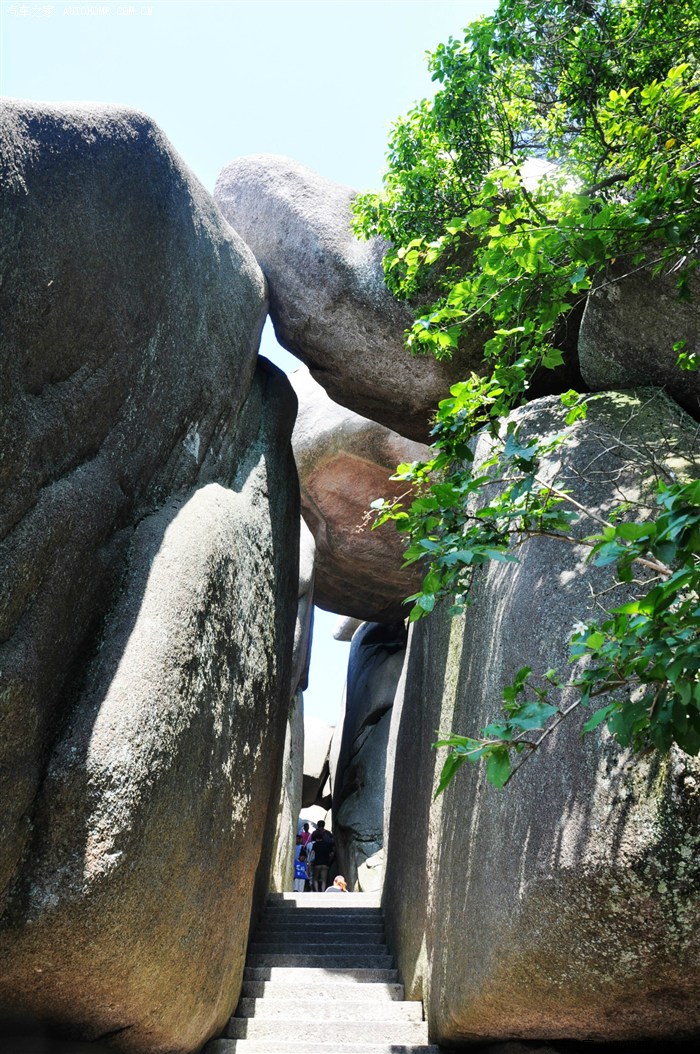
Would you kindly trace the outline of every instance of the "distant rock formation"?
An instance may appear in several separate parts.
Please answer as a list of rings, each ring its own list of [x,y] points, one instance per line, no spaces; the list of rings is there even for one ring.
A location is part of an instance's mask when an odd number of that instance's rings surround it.
[[[292,695],[298,690],[305,690],[308,682],[308,671],[312,644],[315,566],[315,542],[312,533],[301,518],[300,525],[299,564],[297,613],[295,627],[292,672]]]
[[[496,716],[501,690],[526,663],[541,677],[548,668],[568,669],[566,640],[573,622],[591,616],[597,593],[611,586],[608,568],[592,568],[578,549],[543,536],[521,546],[519,565],[491,564],[477,573],[473,606],[457,620],[440,610],[412,627],[402,689],[394,705],[390,751],[395,760],[388,805],[388,848],[383,902],[391,941],[408,994],[425,999],[432,1041],[449,1047],[507,1039],[613,1041],[689,1037],[700,1027],[698,939],[700,935],[700,761],[674,750],[669,757],[638,757],[618,747],[607,734],[580,735],[582,716],[569,718],[502,791],[489,787],[478,767],[465,765],[442,797],[432,800],[444,755],[431,749],[437,731],[474,734]],[[699,472],[697,425],[657,389],[592,396],[586,422],[578,422],[572,440],[540,467],[544,479],[564,479],[575,498],[599,515],[626,498],[634,501],[654,485],[659,462],[679,474]],[[561,430],[564,412],[556,399],[544,399],[516,413],[524,435],[548,436]],[[477,448],[477,463],[485,455],[486,438]]]
[[[391,498],[400,493],[400,484],[389,479],[400,462],[425,459],[428,449],[333,402],[304,367],[289,376],[300,404],[293,434],[293,447],[301,488],[302,513],[316,540],[314,602],[324,609],[364,620],[388,622],[407,616],[404,599],[418,588],[424,572],[416,567],[402,569],[404,547],[402,539],[391,523],[373,531],[369,504],[379,497]]]
[[[312,534],[300,519],[299,560],[299,582],[292,662],[291,693],[282,764],[280,800],[278,808],[272,862],[271,889],[281,892],[292,890],[297,822],[302,805],[303,791],[304,740],[303,691],[307,686],[312,639],[314,566],[315,546]]]
[[[678,343],[686,354],[693,353],[700,359],[700,277],[696,271],[690,274],[688,284],[689,300],[680,300],[678,293],[676,273],[652,276],[652,268],[635,266],[626,258],[611,264],[588,296],[579,335],[579,354],[582,373],[587,386],[594,391],[653,384],[664,389],[696,419],[700,421],[700,370],[683,370],[677,364],[679,352],[673,346]]]
[[[385,768],[392,707],[405,656],[407,635],[404,621],[388,624],[364,624],[354,635],[350,651],[344,709],[335,731],[331,755],[331,783],[333,790],[334,833],[337,847],[337,865],[352,889],[369,892],[380,888],[383,875],[380,861],[375,859],[383,848]],[[370,858],[374,864],[366,866]]]
[[[217,181],[213,195],[223,214],[252,249],[268,281],[270,292],[270,312],[278,341],[308,365],[314,378],[334,401],[415,440],[426,442],[438,402],[449,395],[449,385],[482,367],[483,333],[474,332],[468,352],[450,362],[411,354],[404,348],[404,333],[414,320],[411,309],[388,293],[381,264],[387,245],[380,239],[361,242],[351,233],[351,203],[356,194],[351,188],[334,183],[289,158],[262,154],[237,159],[224,168]]]
[[[255,359],[266,308],[264,279],[252,256],[154,124],[141,113],[110,107],[51,106],[4,102],[2,122],[2,405],[0,418],[3,599],[0,656],[3,685],[0,1005],[68,1028],[71,1035],[89,1039],[109,1035],[111,1044],[132,1052],[192,1051],[222,1026],[239,994],[256,873],[269,869],[290,685],[297,582],[298,494],[290,441],[296,401],[280,371]]]
[[[329,752],[334,728],[315,717],[304,716],[304,749],[302,805],[304,809],[317,805],[325,809],[330,808],[330,797],[328,785],[329,771]]]
[[[270,889],[279,893],[293,889],[294,856],[298,816],[302,808],[303,786],[304,739],[303,694],[298,690],[290,703],[286,730],[282,764],[280,801],[277,810],[276,827],[272,858],[272,868],[270,876]]]

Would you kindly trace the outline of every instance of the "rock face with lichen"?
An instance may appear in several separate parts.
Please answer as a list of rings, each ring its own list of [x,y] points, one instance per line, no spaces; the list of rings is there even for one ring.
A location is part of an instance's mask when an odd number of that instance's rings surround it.
[[[424,997],[432,1041],[448,1046],[509,1039],[611,1041],[689,1037],[700,1029],[700,762],[674,750],[668,757],[638,758],[598,731],[580,739],[581,717],[569,717],[501,791],[487,785],[478,767],[464,766],[443,795],[432,800],[444,755],[431,749],[436,731],[475,734],[496,716],[501,690],[526,663],[541,677],[551,666],[564,675],[568,668],[566,643],[572,622],[590,617],[597,593],[610,587],[609,569],[589,567],[584,550],[541,536],[521,546],[519,565],[492,564],[475,578],[474,602],[465,615],[452,620],[443,610],[412,627],[402,686],[393,709],[390,755],[395,760],[388,805],[388,850],[383,902],[389,934],[409,997]],[[576,500],[601,515],[625,498],[636,501],[655,485],[658,463],[680,474],[698,471],[697,425],[659,391],[608,393],[591,398],[587,422],[578,422],[571,441],[540,466],[543,477],[564,481]],[[544,437],[560,430],[564,412],[555,400],[541,400],[516,413],[523,435]]]
[[[132,1052],[192,1051],[222,1026],[238,998],[256,879],[267,883],[290,684],[297,588],[298,493],[290,441],[296,399],[279,371],[255,359],[266,308],[264,279],[252,256],[154,124],[142,114],[124,109],[5,103],[2,124],[3,341],[0,440],[2,607],[2,862],[0,914],[0,1005],[16,1013],[34,1014],[84,1039],[109,1035],[111,1044]]]
[[[314,535],[316,551],[314,599],[318,607],[370,621],[390,622],[406,616],[405,597],[418,590],[423,572],[415,567],[403,568],[403,542],[391,523],[373,531],[369,504],[378,497],[394,498],[399,484],[389,479],[399,462],[425,459],[427,448],[334,403],[304,368],[293,373],[290,378],[298,398],[299,408],[293,435],[293,449],[299,475],[303,517]]]

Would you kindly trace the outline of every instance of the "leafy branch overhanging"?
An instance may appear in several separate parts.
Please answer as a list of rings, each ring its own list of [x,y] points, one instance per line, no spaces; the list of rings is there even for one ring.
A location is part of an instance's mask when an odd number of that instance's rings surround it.
[[[517,560],[513,540],[543,532],[571,542],[572,496],[538,478],[536,464],[546,450],[511,431],[485,476],[473,477],[471,439],[485,428],[496,440],[509,413],[526,398],[534,374],[566,364],[565,329],[593,285],[642,269],[652,276],[673,275],[679,298],[687,298],[700,247],[700,12],[694,0],[501,0],[494,15],[469,25],[463,37],[439,46],[428,62],[438,88],[432,100],[422,102],[393,127],[383,192],[358,197],[354,225],[361,236],[381,235],[392,242],[384,266],[389,288],[415,306],[417,318],[406,339],[411,350],[442,357],[461,353],[475,329],[482,334],[483,362],[450,392],[437,411],[429,462],[398,467],[397,475],[415,495],[412,501],[378,504],[381,523],[391,518],[408,537],[407,561],[424,560],[429,568],[409,616],[414,620],[430,613],[438,599],[451,596],[453,613],[467,603],[472,569],[487,560]],[[665,750],[674,742],[691,754],[700,751],[700,490],[695,482],[660,483],[657,521],[631,522],[614,510],[602,532],[586,539],[592,561],[614,565],[620,581],[630,582],[634,567],[645,568],[634,602],[609,609],[605,620],[580,627],[569,641],[572,659],[588,658],[584,672],[568,682],[553,670],[538,685],[526,667],[503,692],[503,718],[475,737],[444,736],[438,745],[451,747],[438,788],[442,791],[463,761],[485,760],[489,780],[500,786],[563,718],[579,706],[603,702],[583,727],[589,731],[604,722],[622,745]],[[498,500],[468,517],[469,500],[496,472],[504,484]],[[586,399],[571,390],[562,396],[569,426],[586,414]],[[674,343],[679,369],[697,369],[695,351]],[[576,703],[556,706],[554,695],[577,691]],[[623,263],[623,275],[610,279],[608,264]]]

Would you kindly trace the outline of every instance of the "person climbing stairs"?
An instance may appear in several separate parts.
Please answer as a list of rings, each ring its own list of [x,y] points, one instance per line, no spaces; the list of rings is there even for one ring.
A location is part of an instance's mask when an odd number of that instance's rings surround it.
[[[439,1048],[428,1043],[427,1025],[422,1018],[422,1002],[403,1000],[404,992],[385,941],[383,915],[375,894],[285,894],[271,894],[263,917],[248,949],[241,999],[222,1037],[207,1044],[205,1054],[394,1054],[439,1054]]]

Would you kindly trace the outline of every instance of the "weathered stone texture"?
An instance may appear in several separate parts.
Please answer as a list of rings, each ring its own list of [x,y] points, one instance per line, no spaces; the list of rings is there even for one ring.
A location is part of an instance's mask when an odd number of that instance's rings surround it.
[[[403,621],[386,625],[367,623],[357,631],[351,644],[343,712],[336,728],[331,755],[331,781],[333,789],[333,816],[339,868],[352,888],[367,891],[378,888],[381,883],[381,868],[376,860],[371,868],[364,867],[368,859],[376,857],[383,846],[385,773],[387,745],[391,723],[391,710],[405,655],[407,629]]]
[[[127,575],[66,729],[57,742],[33,814],[34,835],[6,908],[1,937],[6,966],[0,984],[2,1000],[91,1037],[120,1030],[116,1043],[128,1051],[191,1050],[223,1024],[237,997],[241,980],[256,869],[262,853],[272,848],[260,835],[274,821],[291,670],[292,618],[297,583],[283,554],[283,542],[297,523],[295,503],[283,489],[291,458],[274,454],[283,437],[268,403],[265,412],[268,433],[232,490],[213,483],[145,518],[134,533]],[[271,513],[267,488],[275,494]]]
[[[303,517],[314,535],[316,546],[314,601],[321,608],[365,620],[389,622],[406,615],[405,597],[418,590],[422,573],[413,566],[403,570],[403,540],[391,523],[372,531],[371,502],[380,497],[392,498],[400,493],[400,484],[389,479],[400,462],[425,459],[429,450],[334,403],[304,368],[293,373],[290,378],[300,405],[293,435],[293,446],[300,482]]]
[[[685,341],[684,351],[700,356],[700,277],[696,271],[688,281],[689,301],[679,300],[676,274],[653,277],[650,268],[639,268],[626,259],[621,259],[608,267],[602,280],[588,297],[579,335],[579,358],[584,381],[594,391],[651,384],[661,387],[700,421],[700,371],[684,371],[677,366],[678,353],[673,344]]]
[[[296,400],[277,369],[254,362],[266,306],[264,279],[248,250],[148,117],[125,109],[5,103],[2,124],[2,402],[0,436],[2,607],[2,896],[0,1004],[68,1027],[76,1038],[111,1034],[111,1043],[131,1052],[192,1051],[223,1023],[238,995],[256,870],[267,881],[290,680],[297,584],[295,560],[299,510],[290,440]]]
[[[382,262],[387,245],[380,239],[361,242],[351,232],[351,203],[356,193],[351,188],[336,184],[288,158],[265,154],[236,159],[222,170],[213,194],[223,214],[251,247],[269,283],[271,315],[278,341],[302,360],[333,400],[408,437],[426,442],[437,403],[448,395],[450,385],[482,366],[483,333],[474,332],[468,351],[451,362],[413,356],[404,348],[404,333],[414,318],[408,306],[395,300],[385,285]]]
[[[541,676],[550,666],[567,673],[567,638],[573,623],[593,614],[594,593],[610,586],[609,569],[588,567],[584,552],[546,537],[522,545],[519,565],[491,564],[475,581],[475,605],[454,621],[442,609],[412,628],[406,664],[393,713],[392,748],[395,758],[391,794],[384,904],[390,936],[409,997],[425,997],[432,1041],[450,1046],[485,1041],[566,1039],[608,1041],[690,1036],[699,1029],[700,770],[697,760],[675,751],[667,758],[639,758],[621,749],[604,733],[580,738],[581,716],[569,718],[501,792],[489,786],[479,768],[465,765],[443,796],[432,802],[443,755],[430,749],[437,731],[474,734],[496,716],[501,689],[525,663]],[[600,515],[625,497],[635,500],[655,481],[650,456],[677,471],[697,471],[698,445],[695,423],[660,393],[638,393],[609,393],[592,398],[587,422],[577,424],[572,442],[541,467],[545,479],[562,481],[584,505]],[[562,410],[554,400],[543,400],[518,414],[525,435],[553,434],[562,427]]]
[[[130,541],[130,525],[179,489],[221,478],[235,466],[234,422],[250,384],[265,307],[263,279],[251,255],[148,117],[110,107],[64,108],[5,102],[2,121],[2,280],[0,306],[3,319],[0,489],[0,559],[4,571],[0,631],[3,643],[3,714],[13,713],[3,752],[1,889],[11,877],[29,830],[29,814],[73,669],[82,665],[84,644],[102,614]]]

